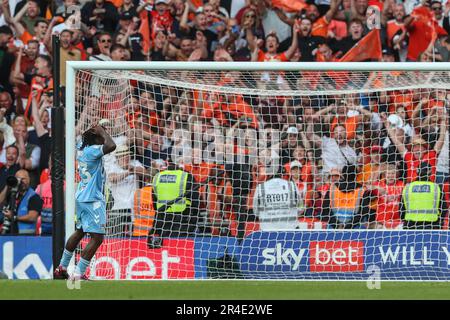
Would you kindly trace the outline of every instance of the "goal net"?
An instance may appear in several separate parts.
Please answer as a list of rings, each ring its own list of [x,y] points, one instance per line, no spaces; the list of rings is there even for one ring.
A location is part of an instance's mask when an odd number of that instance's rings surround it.
[[[430,64],[411,65],[359,64],[296,64],[284,63],[262,64],[180,64],[176,63],[116,64],[80,63],[70,62],[68,66],[66,105],[67,143],[67,190],[66,237],[74,230],[74,191],[77,180],[76,165],[76,146],[81,134],[95,124],[102,124],[117,144],[116,152],[104,156],[105,194],[107,202],[107,233],[104,242],[91,262],[89,276],[98,279],[190,279],[231,278],[235,279],[450,280],[450,239],[448,229],[449,166],[448,157],[448,100],[450,96],[450,67],[444,63],[440,69]],[[412,182],[423,179],[424,175],[433,183],[422,188],[432,188],[433,198],[411,201],[406,191]],[[436,218],[411,219],[411,210],[424,210],[434,205]]]

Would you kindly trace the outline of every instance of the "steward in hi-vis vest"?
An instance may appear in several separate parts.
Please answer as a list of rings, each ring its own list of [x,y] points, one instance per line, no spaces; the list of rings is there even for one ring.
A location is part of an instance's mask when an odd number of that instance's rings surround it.
[[[298,188],[294,182],[285,180],[276,175],[265,182],[258,185],[256,189],[253,201],[253,211],[258,217],[260,224],[261,230],[290,230],[298,228],[299,211],[301,210],[301,199]]]
[[[440,229],[447,211],[447,206],[444,195],[438,184],[430,181],[431,171],[431,166],[424,161],[418,169],[417,176],[417,180],[406,185],[403,190],[402,196],[402,200],[400,204],[400,212],[404,229]]]
[[[343,168],[340,180],[330,186],[330,190],[326,194],[324,198],[319,218],[323,221],[327,222],[329,228],[340,229],[347,229],[360,228],[366,225],[371,228],[375,221],[376,213],[371,211],[370,206],[371,192],[364,189],[362,185],[356,182],[357,174],[357,169],[355,165],[348,165]]]
[[[158,236],[162,238],[167,237],[173,238],[194,236],[196,230],[199,211],[199,194],[198,189],[194,187],[194,181],[192,175],[171,165],[168,169],[160,172],[155,175],[153,179],[153,204],[156,214],[151,235]]]

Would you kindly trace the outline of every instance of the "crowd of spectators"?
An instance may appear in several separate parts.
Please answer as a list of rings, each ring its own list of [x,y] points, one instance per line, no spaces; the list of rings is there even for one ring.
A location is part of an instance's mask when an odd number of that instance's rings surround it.
[[[268,174],[268,164],[258,160],[263,156],[278,164],[284,177],[296,181],[304,197],[303,219],[322,220],[322,199],[332,182],[339,179],[345,166],[356,165],[358,169],[357,182],[365,187],[370,198],[367,217],[360,219],[369,227],[395,228],[400,222],[398,208],[402,187],[414,179],[421,162],[428,162],[433,168],[433,179],[448,193],[449,174],[448,151],[448,102],[450,91],[445,89],[387,90],[366,94],[334,94],[294,97],[267,97],[251,95],[214,93],[195,90],[175,90],[171,87],[142,85],[136,84],[123,113],[105,114],[111,107],[98,88],[88,87],[76,97],[81,116],[79,123],[92,123],[106,117],[104,124],[114,134],[114,128],[122,128],[114,136],[122,151],[106,165],[112,196],[117,192],[114,212],[127,214],[132,212],[134,191],[142,187],[156,172],[172,162],[192,173],[201,190],[203,211],[214,232],[220,232],[224,220],[253,221],[251,206],[254,189]],[[52,71],[52,34],[60,34],[61,86],[65,87],[65,62],[73,60],[108,61],[225,61],[338,61],[373,29],[380,29],[381,61],[449,61],[450,2],[422,0],[386,1],[351,0],[282,1],[260,0],[143,0],[85,1],[2,0],[0,15],[0,190],[4,188],[7,177],[22,169],[29,171],[31,188],[47,191],[43,197],[48,210],[51,203],[51,191],[48,185],[51,128],[50,124],[53,88]],[[254,85],[286,89],[302,83],[305,88],[317,89],[315,74],[265,73],[259,73]],[[225,86],[249,86],[244,73],[189,74],[193,82]],[[210,161],[203,156],[213,141],[215,157],[220,152],[243,157],[244,161],[228,165]],[[349,82],[348,75],[327,74],[335,89],[340,86],[336,78]],[[224,134],[231,129],[244,131],[242,144],[231,134]],[[226,173],[212,182],[205,182],[217,168]],[[255,143],[268,140],[262,149],[256,147],[256,162],[250,160]],[[374,73],[363,80],[372,85],[380,81]],[[89,106],[101,106],[102,114],[96,113]],[[279,137],[275,147],[271,143],[271,137]],[[124,197],[130,189],[128,202]]]

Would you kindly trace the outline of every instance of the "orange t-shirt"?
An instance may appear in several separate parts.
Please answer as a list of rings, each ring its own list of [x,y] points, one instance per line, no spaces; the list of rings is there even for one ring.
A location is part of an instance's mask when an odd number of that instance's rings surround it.
[[[399,207],[399,202],[400,204],[404,184],[401,180],[392,185],[387,185],[385,181],[374,182],[374,185],[379,187],[385,190],[387,194],[378,196],[378,204],[376,210],[376,220],[380,222],[392,222],[392,220],[400,220]]]
[[[263,50],[259,50],[258,53],[258,61],[261,62],[278,61],[283,62],[287,62],[288,60],[285,54],[286,53],[271,55],[262,51]]]
[[[413,153],[409,152],[410,151],[406,152],[404,159],[407,166],[407,182],[409,183],[415,181],[417,177],[417,170],[422,162],[426,162],[431,165],[432,171],[432,175],[430,181],[434,182],[436,170],[436,166],[437,158],[436,152],[433,150],[428,152],[423,155],[422,159],[418,160],[414,158]]]

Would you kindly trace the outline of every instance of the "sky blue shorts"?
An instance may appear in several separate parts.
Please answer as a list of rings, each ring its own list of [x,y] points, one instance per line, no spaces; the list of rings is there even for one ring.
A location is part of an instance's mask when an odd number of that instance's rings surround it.
[[[106,232],[105,228],[106,224],[106,207],[105,202],[101,201],[97,201],[95,202],[76,202],[76,229],[80,229],[87,233],[94,233],[105,234]]]

